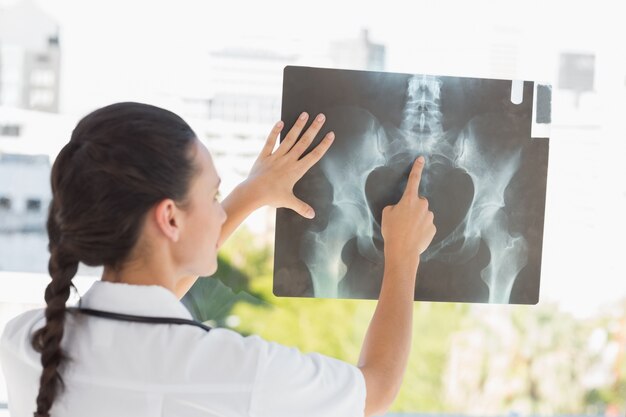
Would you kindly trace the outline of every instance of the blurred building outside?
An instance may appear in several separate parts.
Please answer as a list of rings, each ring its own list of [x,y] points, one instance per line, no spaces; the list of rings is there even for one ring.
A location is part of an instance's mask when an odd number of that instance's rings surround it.
[[[59,102],[61,51],[59,40],[59,26],[54,20],[43,12],[33,0],[23,0],[12,7],[1,11],[0,16],[0,104],[4,106],[49,112],[58,112]]]

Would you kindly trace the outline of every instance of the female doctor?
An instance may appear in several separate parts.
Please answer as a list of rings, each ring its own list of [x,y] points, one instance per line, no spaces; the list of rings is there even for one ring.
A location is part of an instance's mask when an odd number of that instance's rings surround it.
[[[433,214],[418,190],[424,162],[422,156],[414,162],[403,196],[397,204],[385,207],[382,214],[385,266],[381,293],[356,366],[316,353],[307,354],[254,336],[244,337],[227,329],[201,328],[179,300],[200,276],[212,275],[217,269],[216,251],[249,214],[263,205],[290,208],[308,219],[314,216],[313,208],[293,195],[294,184],[326,153],[335,137],[331,131],[309,154],[301,158],[324,123],[324,115],[318,114],[303,134],[309,115],[303,112],[277,148],[275,144],[284,124],[276,123],[248,176],[221,204],[216,198],[220,181],[209,152],[186,123],[172,112],[150,105],[127,102],[105,106],[85,116],[74,129],[70,140],[58,154],[51,171],[52,198],[47,223],[50,256],[49,271],[52,279],[45,291],[46,308],[28,311],[8,322],[0,341],[0,357],[7,384],[11,417],[135,416],[370,416],[384,413],[398,394],[410,349],[413,297],[419,258],[434,236]],[[92,266],[104,265],[103,275],[82,297],[78,307],[65,307],[79,262]]]

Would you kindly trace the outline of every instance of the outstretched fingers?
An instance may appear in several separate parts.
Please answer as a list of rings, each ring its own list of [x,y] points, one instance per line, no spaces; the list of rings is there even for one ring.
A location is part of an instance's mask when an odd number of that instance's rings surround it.
[[[295,143],[293,147],[288,153],[296,159],[299,159],[306,150],[307,150],[322,127],[326,119],[325,115],[320,113],[311,124],[307,130],[303,133],[299,140]]]

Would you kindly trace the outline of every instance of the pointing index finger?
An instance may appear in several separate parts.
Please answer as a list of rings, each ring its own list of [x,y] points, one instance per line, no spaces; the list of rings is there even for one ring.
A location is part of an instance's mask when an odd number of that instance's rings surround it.
[[[405,195],[412,195],[417,197],[423,169],[425,162],[424,156],[420,156],[414,161],[407,183],[405,190]]]

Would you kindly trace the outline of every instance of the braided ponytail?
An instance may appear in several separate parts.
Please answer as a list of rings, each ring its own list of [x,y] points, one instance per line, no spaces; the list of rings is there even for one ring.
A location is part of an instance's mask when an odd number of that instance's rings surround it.
[[[49,245],[50,257],[48,269],[52,279],[45,291],[45,300],[47,304],[45,311],[46,322],[45,326],[39,329],[33,334],[31,342],[34,349],[41,354],[41,362],[43,369],[40,381],[40,388],[36,401],[37,409],[33,417],[49,417],[49,411],[56,396],[59,382],[64,389],[64,382],[59,371],[62,364],[69,359],[60,347],[64,332],[66,302],[69,297],[72,280],[77,271],[79,262],[63,249],[56,217],[56,210],[52,201],[47,222],[47,227],[50,241]]]

